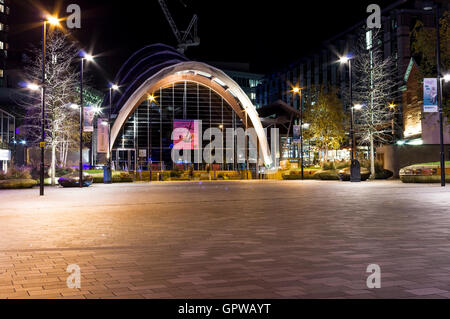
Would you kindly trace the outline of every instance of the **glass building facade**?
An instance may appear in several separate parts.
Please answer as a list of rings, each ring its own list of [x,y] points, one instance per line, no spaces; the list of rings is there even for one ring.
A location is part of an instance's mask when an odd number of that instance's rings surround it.
[[[196,163],[194,151],[192,149],[191,162],[187,163],[182,160],[172,161],[171,155],[174,144],[172,134],[175,122],[188,120],[201,121],[201,130],[202,134],[209,128],[217,128],[225,132],[229,128],[245,128],[245,124],[226,101],[218,94],[210,88],[199,83],[184,81],[170,84],[151,93],[155,101],[146,100],[140,104],[122,128],[121,132],[113,147],[112,158],[117,170],[148,170],[151,164],[153,170],[186,169],[189,165],[193,165],[195,169],[205,170],[207,163]],[[223,153],[224,163],[217,163],[216,170],[234,170],[243,168],[246,166],[236,164],[236,159],[226,158],[226,144],[223,140]],[[203,147],[211,142],[204,140],[202,143]]]

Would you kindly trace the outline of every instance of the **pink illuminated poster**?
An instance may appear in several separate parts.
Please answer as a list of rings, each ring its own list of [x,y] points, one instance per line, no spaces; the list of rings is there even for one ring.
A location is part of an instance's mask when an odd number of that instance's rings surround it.
[[[199,121],[195,120],[174,120],[173,126],[174,142],[173,140],[174,149],[185,149],[190,150],[197,149],[199,144],[198,138],[199,126]]]

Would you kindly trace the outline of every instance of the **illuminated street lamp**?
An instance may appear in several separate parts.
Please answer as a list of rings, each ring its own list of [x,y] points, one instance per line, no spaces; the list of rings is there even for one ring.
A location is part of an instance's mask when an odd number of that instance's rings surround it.
[[[41,87],[35,84],[28,84],[28,89],[35,91],[41,89],[41,104],[42,102],[41,111],[41,136],[40,147],[41,151],[40,172],[40,196],[44,196],[44,166],[45,136],[45,81],[46,59],[46,50],[47,28],[47,24],[50,24],[52,26],[59,26],[59,19],[54,16],[47,16],[42,22],[43,27],[42,32],[42,80]]]
[[[355,145],[354,134],[354,130],[353,109],[358,109],[355,107],[360,105],[353,106],[352,77],[352,56],[347,55],[340,57],[339,62],[342,64],[347,64],[348,62],[349,68],[349,80],[350,102],[351,113],[350,124],[350,133],[351,155],[351,166],[350,173],[352,182],[361,182],[360,174],[357,176],[353,176],[354,167],[359,166],[359,162],[355,158],[355,150],[354,143]]]
[[[94,58],[93,57],[92,55],[82,51],[81,54],[81,61],[80,84],[80,142],[79,149],[80,153],[79,164],[79,187],[82,188],[83,186],[83,164],[82,160],[83,158],[83,124],[84,120],[83,105],[83,88],[84,66],[84,61],[92,62]]]
[[[294,87],[291,91],[295,94],[299,94],[300,102],[300,157],[301,175],[301,179],[304,180],[304,169],[303,150],[303,106],[302,99],[303,101],[302,94],[302,88],[298,87]]]
[[[32,91],[36,91],[40,90],[41,87],[39,85],[32,83],[30,83],[26,85],[26,88]]]
[[[115,84],[111,84],[109,90],[109,104],[108,121],[103,121],[101,125],[108,126],[108,143],[107,160],[107,164],[106,171],[104,174],[104,184],[108,184],[112,183],[112,174],[111,147],[111,131],[110,133],[111,128],[110,123],[111,123],[112,103],[112,91],[117,91],[119,90],[119,86]]]
[[[423,7],[424,11],[432,11],[434,8],[435,14],[436,40],[436,68],[438,87],[437,96],[439,115],[440,139],[440,158],[441,180],[441,186],[445,187],[446,183],[445,176],[445,160],[444,137],[443,119],[442,96],[442,84],[441,77],[442,79],[441,71],[440,40],[440,29],[439,8],[437,4],[429,2],[431,3],[425,3]]]

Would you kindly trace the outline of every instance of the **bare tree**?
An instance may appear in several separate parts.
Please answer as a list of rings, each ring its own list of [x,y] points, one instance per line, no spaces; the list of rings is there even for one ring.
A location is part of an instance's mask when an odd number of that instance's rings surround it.
[[[75,63],[78,55],[78,51],[74,43],[70,41],[68,35],[56,29],[49,32],[47,43],[47,54],[45,76],[45,86],[46,90],[45,99],[46,106],[45,115],[45,125],[46,147],[51,148],[51,166],[50,175],[53,186],[55,183],[55,173],[57,162],[57,151],[60,152],[59,162],[63,164],[67,161],[67,151],[72,144],[76,143],[77,137],[77,129],[76,124],[77,112],[70,108],[70,105],[78,102],[78,97],[76,91],[78,85],[79,73]],[[21,102],[21,106],[25,108],[26,114],[26,119],[25,128],[27,132],[28,138],[31,142],[37,142],[40,138],[41,116],[41,103],[40,95],[37,95]],[[29,83],[41,83],[42,71],[42,51],[38,49],[33,49],[30,56],[26,58],[25,75]]]
[[[383,53],[381,40],[379,31],[368,30],[367,32],[362,34],[358,41],[354,63],[354,70],[356,79],[354,89],[354,101],[363,105],[362,109],[355,114],[355,121],[357,125],[357,133],[360,137],[360,144],[365,145],[369,145],[369,153],[371,169],[371,179],[375,178],[375,143],[390,143],[393,139],[392,125],[395,114],[393,110],[389,107],[394,101],[399,91],[398,86],[398,74],[395,66],[395,62],[391,56],[385,58]]]

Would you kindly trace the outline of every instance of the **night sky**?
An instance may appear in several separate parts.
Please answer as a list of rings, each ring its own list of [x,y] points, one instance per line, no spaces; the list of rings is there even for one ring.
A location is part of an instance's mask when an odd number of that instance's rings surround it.
[[[186,54],[190,59],[204,61],[246,62],[251,64],[251,72],[268,73],[296,60],[303,54],[308,52],[325,40],[367,18],[366,7],[374,0],[340,1],[287,1],[211,0],[207,1],[189,0],[165,0],[180,30],[185,30],[193,14],[197,13],[199,17],[199,35],[201,39],[201,46],[189,49]],[[84,48],[100,56],[97,60],[97,66],[91,71],[98,86],[105,86],[114,76],[122,64],[133,52],[146,45],[160,42],[175,46],[176,40],[157,0],[27,0],[12,0],[10,23],[10,49],[13,58],[19,56],[31,43],[38,46],[41,36],[41,29],[37,23],[43,9],[64,17],[67,4],[78,3],[82,10],[82,28],[74,34]],[[395,1],[375,1],[383,7]]]

